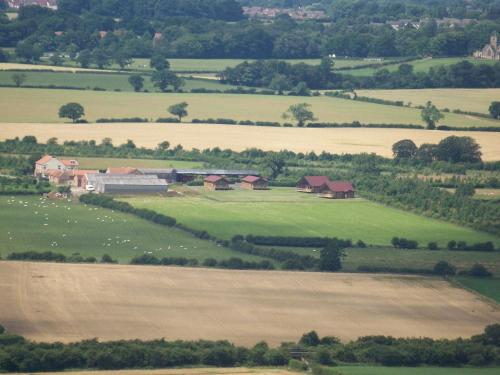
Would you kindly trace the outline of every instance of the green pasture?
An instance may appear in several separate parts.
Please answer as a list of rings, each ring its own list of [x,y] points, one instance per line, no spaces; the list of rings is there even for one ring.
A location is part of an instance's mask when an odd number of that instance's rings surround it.
[[[483,278],[461,277],[457,277],[455,280],[458,284],[475,291],[494,300],[500,304],[500,278]],[[498,277],[498,273],[495,273],[495,276]],[[479,260],[477,261],[482,264]]]
[[[313,194],[298,193],[293,188],[276,188],[266,191],[249,191],[240,189],[229,191],[205,191],[201,188],[193,189],[198,194],[188,194],[183,197],[173,197],[165,198],[150,196],[125,197],[121,198],[137,207],[148,208],[175,217],[179,222],[199,230],[204,230],[220,238],[229,239],[236,234],[244,234],[283,236],[326,236],[357,240],[361,239],[369,244],[389,245],[391,240],[395,236],[416,240],[425,245],[430,241],[437,241],[442,247],[451,239],[465,241],[469,243],[491,241],[500,244],[500,238],[446,222],[428,218],[361,199],[347,200],[334,200],[322,199]]]
[[[142,159],[111,158],[86,157],[74,156],[67,158],[72,158],[78,160],[80,169],[97,169],[101,170],[110,167],[122,167],[145,168],[202,168],[204,163],[179,160],[164,160]]]
[[[418,60],[411,61],[406,63],[414,66],[414,72],[428,72],[431,67],[438,68],[436,67],[451,65],[465,60],[470,62],[474,64],[493,64],[496,62],[492,60],[478,60],[471,57],[453,57],[449,58],[425,58]],[[396,71],[401,64],[399,63],[392,64],[383,66],[376,68],[370,68],[346,70],[339,71],[339,73],[352,75],[357,76],[372,76],[377,70],[382,69],[386,69],[390,71]]]
[[[345,250],[345,256],[343,259],[343,271],[356,271],[359,266],[406,268],[417,270],[432,270],[435,264],[441,260],[446,261],[455,266],[458,271],[469,270],[474,264],[479,263],[483,265],[497,277],[500,277],[500,251],[490,252],[452,251],[444,249],[433,251],[425,249],[406,250],[388,247],[384,248],[349,248]],[[309,255],[315,257],[319,257],[319,248],[304,248],[282,247],[280,248],[296,252],[302,255]],[[421,245],[426,245],[426,243],[421,243]]]
[[[12,252],[37,251],[51,251],[70,255],[77,252],[84,256],[93,256],[99,259],[105,252],[121,263],[128,263],[132,257],[146,253],[161,257],[169,256],[195,258],[201,261],[207,258],[226,259],[234,256],[250,260],[263,259],[253,256],[234,252],[208,241],[200,240],[182,231],[155,224],[133,216],[102,208],[93,207],[67,201],[45,199],[39,196],[0,196],[0,256],[5,257]]]
[[[500,98],[500,89],[409,89],[387,90],[358,90],[356,91],[359,96],[363,96],[394,101],[402,101],[406,104],[411,103],[411,106],[425,105],[429,100],[440,109],[448,108],[451,111],[455,109],[466,111],[489,114],[489,107],[492,101],[496,98]],[[445,118],[442,122],[447,122]]]
[[[130,74],[120,73],[85,73],[34,71],[22,72],[27,77],[23,85],[32,86],[65,86],[74,87],[91,90],[97,88],[112,91],[116,90],[123,91],[134,91],[128,80]],[[203,79],[194,79],[186,76],[182,89],[188,91],[201,88],[215,90],[226,90],[236,87],[231,85],[221,84],[217,80]],[[13,75],[20,73],[13,71],[0,71],[0,85],[14,85]],[[153,92],[158,91],[151,82],[149,75],[143,75],[144,81],[144,90]]]
[[[3,122],[38,122],[46,123],[67,121],[57,117],[60,106],[68,102],[78,102],[85,106],[86,120],[93,121],[99,118],[124,117],[136,117],[153,118],[171,116],[166,112],[169,105],[185,101],[189,104],[187,119],[200,118],[229,118],[237,120],[270,121],[283,122],[282,115],[290,105],[303,102],[309,103],[318,120],[322,122],[336,122],[340,123],[358,121],[362,123],[384,123],[423,124],[419,109],[383,105],[328,97],[302,97],[258,95],[171,93],[106,92],[83,90],[28,89],[24,88],[0,88],[0,110]],[[447,114],[442,123],[459,126],[500,126],[500,122],[491,119],[477,118],[454,114]]]
[[[340,366],[331,368],[331,375],[495,375],[500,372],[500,368],[470,368],[466,367],[462,368],[426,367],[394,367],[372,366]]]

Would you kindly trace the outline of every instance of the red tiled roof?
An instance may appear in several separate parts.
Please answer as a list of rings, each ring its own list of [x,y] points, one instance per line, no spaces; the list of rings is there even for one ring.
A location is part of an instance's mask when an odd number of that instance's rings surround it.
[[[63,165],[68,166],[78,166],[79,164],[77,160],[73,160],[74,159],[70,160],[60,160]]]
[[[63,175],[64,173],[64,171],[59,170],[55,169],[51,169],[46,171],[46,174],[51,177],[59,177]]]
[[[207,176],[204,180],[206,182],[210,182],[214,183],[220,181],[220,180],[224,180],[228,181],[223,176],[209,175],[211,176]]]
[[[106,172],[106,173],[111,174],[131,174],[139,172],[137,168],[127,167],[117,167],[115,168],[108,168]]]
[[[328,181],[327,184],[329,190],[333,192],[343,192],[354,191],[354,189],[352,183],[347,181]]]
[[[305,176],[304,178],[309,185],[313,187],[320,187],[325,184],[329,182],[329,178],[326,176]]]
[[[36,160],[36,164],[45,164],[50,161],[53,157],[50,155],[44,155],[42,158],[37,161]]]
[[[260,180],[262,180],[266,181],[266,179],[262,177],[254,176],[247,176],[241,180],[243,181],[241,182],[246,182],[251,183],[256,182]]]

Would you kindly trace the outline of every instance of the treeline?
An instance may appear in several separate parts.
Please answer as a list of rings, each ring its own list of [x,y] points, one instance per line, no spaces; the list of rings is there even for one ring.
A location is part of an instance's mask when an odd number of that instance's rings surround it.
[[[209,341],[205,340],[193,341],[168,341],[161,339],[147,341],[137,340],[100,342],[96,339],[66,344],[60,343],[38,343],[26,340],[22,337],[4,332],[4,328],[0,325],[0,371],[13,372],[60,371],[74,369],[88,369],[109,370],[208,366],[219,367],[258,366],[288,366],[305,370],[304,365],[293,359],[291,353],[299,350],[312,368],[319,366],[332,366],[342,363],[349,364],[360,363],[377,364],[387,366],[418,366],[457,367],[466,365],[478,367],[499,365],[500,361],[500,325],[494,324],[486,327],[483,333],[466,339],[396,338],[389,336],[366,336],[347,343],[342,343],[338,338],[331,336],[319,337],[315,331],[304,334],[297,343],[284,343],[275,348],[270,348],[265,342],[261,342],[250,348],[237,346],[227,341]]]
[[[266,61],[244,62],[234,67],[229,67],[220,73],[221,81],[229,84],[259,87],[266,87],[270,89],[281,91],[290,90],[301,83],[306,85],[309,89],[347,89],[345,90],[368,88],[388,89],[403,88],[415,89],[422,88],[487,88],[500,87],[500,62],[493,65],[485,64],[473,64],[465,60],[452,65],[435,67],[430,68],[428,72],[414,72],[413,66],[409,64],[401,64],[395,72],[384,69],[376,70],[373,76],[354,76],[336,73],[333,69],[334,65],[330,59],[323,59],[320,65],[310,65],[303,63],[292,64],[282,61]]]
[[[64,263],[98,263],[97,258],[92,256],[84,257],[77,253],[67,256],[63,254],[50,251],[43,252],[29,251],[24,252],[14,252],[9,254],[6,259],[8,260],[31,261],[57,262]],[[108,254],[104,254],[100,259],[100,263],[117,263],[117,261],[111,258]]]
[[[46,181],[39,181],[32,177],[23,176],[21,177],[8,177],[0,176],[0,195],[13,195],[34,194],[38,194],[47,193],[51,191],[51,185]]]
[[[248,242],[256,245],[265,246],[273,246],[296,247],[325,247],[328,243],[333,242],[337,243],[339,246],[344,248],[352,246],[352,240],[344,240],[336,238],[320,237],[304,237],[282,236],[263,236],[247,235],[244,239]]]
[[[470,6],[465,7],[464,15],[468,13],[476,20],[462,27],[438,26],[434,18],[441,18],[454,11],[440,5],[412,4],[411,12],[405,2],[382,6],[379,1],[359,2],[335,2],[335,8],[329,13],[336,22],[297,21],[284,14],[271,21],[243,19],[241,5],[236,0],[172,0],[164,1],[154,0],[142,1],[138,0],[116,1],[61,0],[57,11],[33,6],[21,8],[18,19],[0,18],[0,45],[11,47],[20,46],[18,53],[19,58],[36,61],[45,51],[68,55],[75,60],[82,50],[96,55],[109,54],[119,63],[133,57],[149,57],[158,51],[168,57],[193,58],[317,58],[330,55],[357,57],[430,56],[468,56],[485,44],[493,31],[500,29],[496,7],[488,4],[491,0],[477,5],[483,14],[470,12]],[[384,22],[397,19],[399,13],[403,18],[430,17],[417,28],[409,24],[396,30]],[[411,16],[404,16],[408,10]],[[459,8],[453,3],[452,9]]]

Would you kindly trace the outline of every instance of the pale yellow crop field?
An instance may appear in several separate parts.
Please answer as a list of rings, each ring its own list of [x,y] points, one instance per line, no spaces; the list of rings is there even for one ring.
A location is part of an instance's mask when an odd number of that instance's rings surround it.
[[[83,72],[87,71],[88,72],[105,71],[107,70],[93,69],[74,67],[68,67],[49,65],[28,64],[16,63],[0,63],[0,70],[48,70],[62,72]]]
[[[68,120],[58,118],[58,111],[61,105],[70,102],[78,102],[84,106],[87,120],[94,121],[99,118],[114,118],[137,117],[150,119],[154,121],[159,117],[172,116],[166,111],[170,105],[184,101],[189,104],[187,119],[228,118],[237,120],[270,121],[284,122],[282,115],[290,105],[303,102],[311,104],[312,110],[319,122],[335,122],[340,123],[358,121],[362,123],[423,124],[419,109],[383,105],[326,97],[302,97],[259,95],[166,93],[103,92],[95,91],[13,88],[0,88],[0,122],[63,122]],[[443,124],[459,126],[500,126],[500,121],[454,114],[446,114]]]
[[[2,261],[0,265],[0,321],[10,331],[36,341],[50,342],[55,341],[70,342],[88,338],[98,338],[102,340],[164,338],[168,340],[226,339],[239,345],[249,346],[263,340],[274,346],[286,341],[297,341],[303,333],[316,330],[320,336],[333,335],[345,341],[368,335],[389,335],[399,337],[420,337],[445,338],[468,337],[482,332],[485,326],[500,321],[500,309],[472,293],[453,285],[442,279],[413,276],[277,271],[251,271],[155,266],[38,263]]]
[[[95,140],[99,142],[106,137],[111,138],[116,146],[131,139],[139,146],[153,148],[166,139],[173,145],[181,144],[186,149],[196,148],[200,149],[218,147],[240,151],[253,147],[269,151],[278,151],[286,149],[298,152],[314,151],[318,153],[325,151],[338,154],[347,153],[374,153],[388,157],[392,156],[392,144],[403,139],[411,139],[418,145],[425,143],[437,143],[442,139],[451,135],[466,136],[472,137],[481,145],[484,160],[500,160],[500,132],[452,132],[406,129],[335,128],[329,129],[301,128],[284,128],[226,125],[188,124],[148,124],[144,123],[134,124],[75,124],[7,123],[0,123],[0,140],[34,134],[41,143],[54,136],[61,142],[67,140]]]
[[[492,101],[500,101],[500,88],[492,89],[410,89],[388,90],[356,90],[358,95],[395,101],[404,101],[405,104],[410,102],[412,106],[419,105],[425,105],[426,101],[430,101],[440,109],[447,108],[451,110],[458,109],[464,111],[478,112],[487,114],[490,105]],[[445,113],[446,117],[449,114]]]

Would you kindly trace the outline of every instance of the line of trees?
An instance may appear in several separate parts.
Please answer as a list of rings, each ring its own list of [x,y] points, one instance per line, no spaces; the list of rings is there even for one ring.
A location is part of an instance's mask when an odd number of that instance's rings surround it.
[[[229,84],[258,87],[266,87],[279,93],[300,86],[304,89],[332,89],[377,88],[384,89],[407,88],[411,89],[448,87],[455,88],[491,88],[500,86],[500,62],[492,65],[488,64],[473,64],[466,60],[447,66],[431,67],[428,72],[414,72],[413,66],[409,64],[401,64],[395,72],[384,68],[375,71],[374,76],[354,76],[335,72],[332,60],[328,58],[323,58],[321,64],[315,66],[302,63],[293,64],[282,61],[273,60],[267,61],[244,62],[234,67],[229,67],[220,73],[221,81]]]
[[[332,366],[338,363],[361,363],[378,364],[386,366],[416,366],[423,365],[445,367],[468,365],[477,367],[498,365],[500,361],[500,324],[486,326],[484,333],[466,339],[396,338],[388,336],[366,336],[347,343],[342,343],[338,338],[331,336],[320,337],[315,331],[305,333],[297,343],[284,343],[273,349],[262,341],[250,348],[235,345],[227,341],[209,341],[205,340],[193,341],[167,341],[163,339],[145,341],[139,340],[101,342],[95,339],[66,344],[60,343],[37,343],[7,332],[0,324],[0,372],[21,372],[60,371],[74,369],[90,369],[109,370],[208,366],[221,367],[252,366],[281,366],[288,365],[293,368],[306,369],[292,359],[291,352],[300,350],[311,367],[324,365]]]

